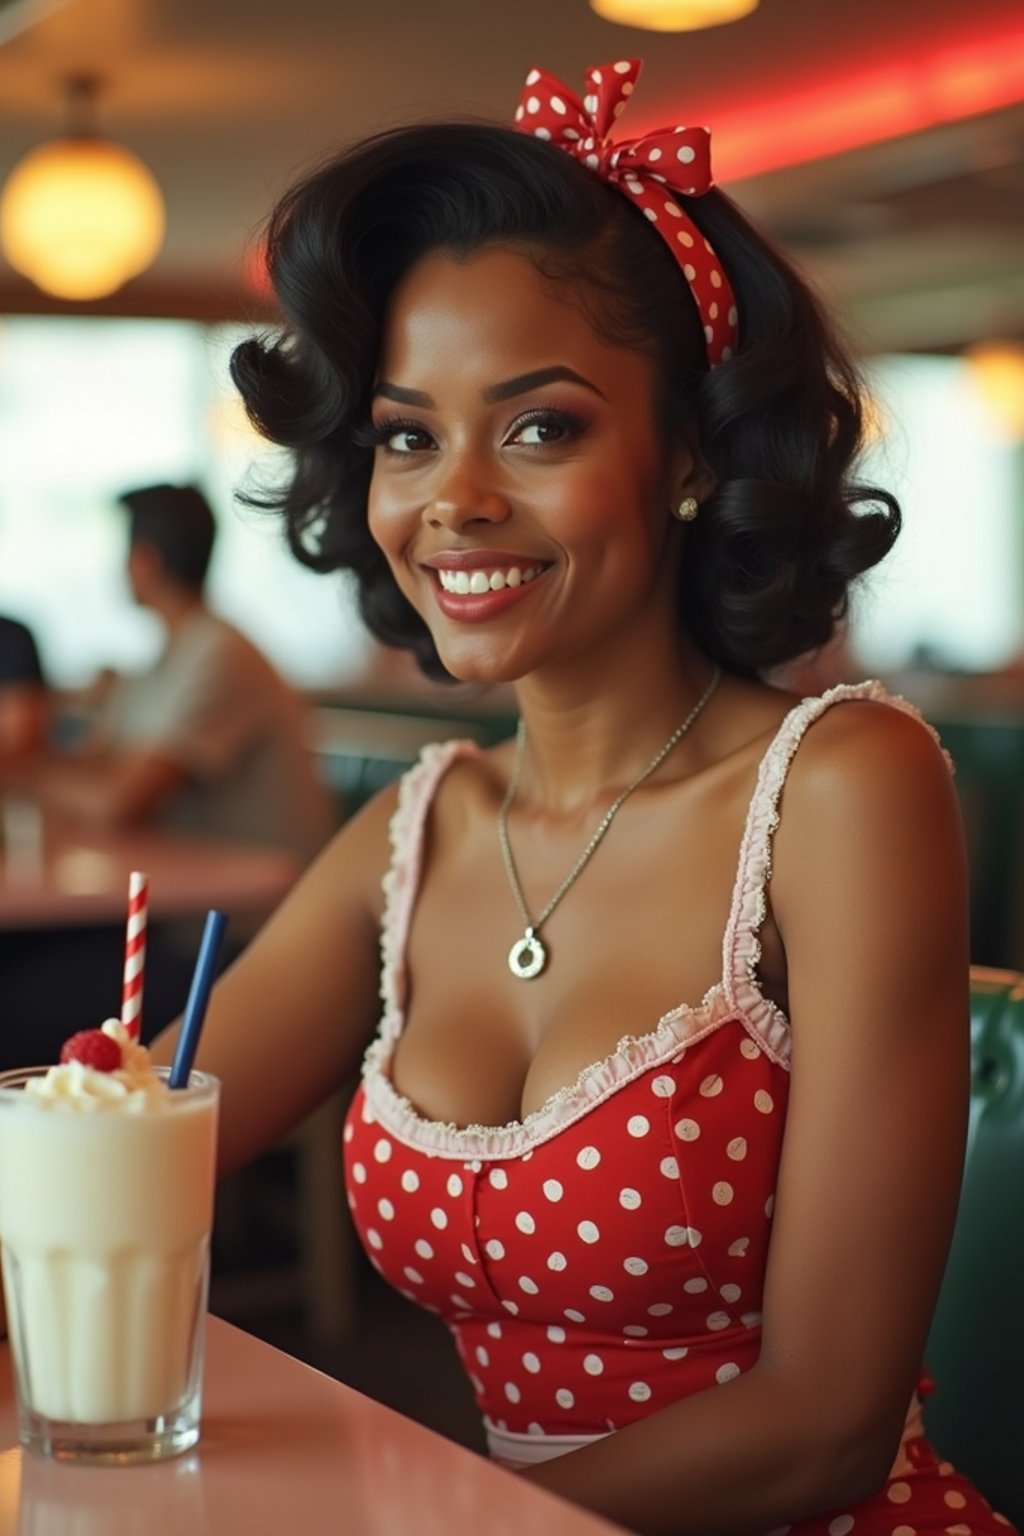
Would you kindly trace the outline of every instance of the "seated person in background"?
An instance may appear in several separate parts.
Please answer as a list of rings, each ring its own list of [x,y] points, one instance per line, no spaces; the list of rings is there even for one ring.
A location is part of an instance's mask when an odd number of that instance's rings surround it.
[[[166,628],[167,643],[155,665],[142,675],[119,680],[108,692],[92,735],[79,755],[48,765],[35,787],[44,803],[76,818],[115,826],[154,821],[186,831],[290,848],[304,864],[321,846],[332,827],[327,792],[317,779],[307,744],[302,703],[251,641],[205,606],[204,585],[216,535],[213,513],[201,492],[193,486],[154,485],[125,493],[120,499],[129,514],[128,578],[136,601],[156,613]]]
[[[47,691],[37,647],[31,631],[20,622],[0,615],[0,765],[22,761],[41,750],[45,740],[48,711]]]
[[[130,520],[128,576],[135,599],[158,614],[166,629],[167,644],[153,668],[137,677],[118,679],[105,693],[94,730],[78,752],[34,761],[5,777],[27,789],[46,808],[75,821],[110,827],[155,823],[186,832],[288,849],[304,866],[327,838],[333,824],[328,793],[318,780],[306,742],[302,703],[250,641],[205,606],[203,588],[215,537],[213,513],[203,495],[194,488],[158,484],[122,495]],[[124,930],[106,927],[0,934],[0,1070],[54,1058],[62,1040],[79,1028],[91,1027],[116,1010],[119,999]],[[165,1023],[184,1006],[199,934],[192,922],[151,923],[147,943],[145,1034]],[[224,962],[236,956],[258,924],[233,918]]]

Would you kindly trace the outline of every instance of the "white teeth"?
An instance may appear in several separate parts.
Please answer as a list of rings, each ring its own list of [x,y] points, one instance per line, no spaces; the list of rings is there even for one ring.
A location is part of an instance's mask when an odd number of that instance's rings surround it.
[[[489,591],[500,591],[507,587],[515,588],[534,579],[540,572],[540,567],[528,566],[522,568],[516,567],[488,572],[482,569],[472,571],[439,569],[438,575],[441,586],[446,591],[460,595],[481,595]]]

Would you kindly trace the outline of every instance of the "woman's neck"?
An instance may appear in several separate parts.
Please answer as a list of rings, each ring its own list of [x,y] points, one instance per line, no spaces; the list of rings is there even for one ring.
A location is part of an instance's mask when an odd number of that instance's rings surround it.
[[[589,670],[586,679],[563,667],[559,676],[533,675],[517,686],[517,695],[527,737],[521,782],[517,798],[539,810],[569,814],[616,795],[641,772],[699,701],[713,678],[714,665],[690,643],[683,640],[674,653],[647,664]],[[685,751],[682,742],[662,772],[669,772]]]

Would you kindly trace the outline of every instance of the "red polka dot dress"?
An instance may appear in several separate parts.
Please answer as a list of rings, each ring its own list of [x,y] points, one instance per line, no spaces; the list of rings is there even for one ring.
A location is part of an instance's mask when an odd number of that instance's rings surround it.
[[[461,1128],[426,1120],[390,1085],[389,1060],[403,1025],[405,944],[419,880],[424,823],[436,785],[453,761],[478,749],[466,741],[428,748],[404,780],[392,828],[394,859],[386,881],[382,990],[385,1012],[344,1128],[346,1179],[353,1220],[373,1264],[401,1293],[445,1318],[473,1386],[495,1459],[519,1468],[583,1446],[692,1393],[713,1390],[754,1366],[760,1351],[761,1303],[789,1084],[790,1031],[786,1018],[757,988],[756,971],[771,843],[784,776],[807,726],[831,705],[849,698],[891,699],[877,683],[838,687],[791,710],[763,759],[744,831],[720,980],[697,1006],[681,1004],[646,1033],[630,1037],[521,1123]],[[852,1528],[884,1536],[1008,1531],[973,1488],[933,1455],[922,1436],[916,1396],[887,1489],[865,1504],[792,1527],[804,1536],[842,1536]]]

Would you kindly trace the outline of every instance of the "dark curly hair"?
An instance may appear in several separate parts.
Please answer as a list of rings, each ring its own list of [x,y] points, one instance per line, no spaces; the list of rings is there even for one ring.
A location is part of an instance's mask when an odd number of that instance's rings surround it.
[[[387,645],[412,649],[426,675],[447,678],[426,625],[402,595],[368,530],[366,511],[372,459],[364,431],[385,314],[396,285],[422,256],[440,248],[462,259],[488,242],[521,248],[545,275],[574,282],[589,320],[606,340],[647,353],[656,365],[663,427],[695,422],[702,452],[718,483],[688,531],[680,578],[680,615],[702,651],[734,672],[752,677],[825,643],[846,611],[850,582],[888,553],[900,528],[896,499],[850,477],[862,440],[862,398],[857,374],[805,282],[719,190],[686,201],[687,212],[712,244],[731,281],[739,313],[739,343],[735,356],[709,372],[698,312],[672,253],[631,202],[557,147],[505,127],[476,121],[402,127],[367,139],[325,164],[286,193],[268,222],[268,268],[286,320],[282,332],[242,342],[230,366],[252,422],[267,438],[294,451],[288,484],[244,499],[284,514],[290,547],[301,561],[319,571],[347,569],[356,576],[361,614],[372,633]]]

